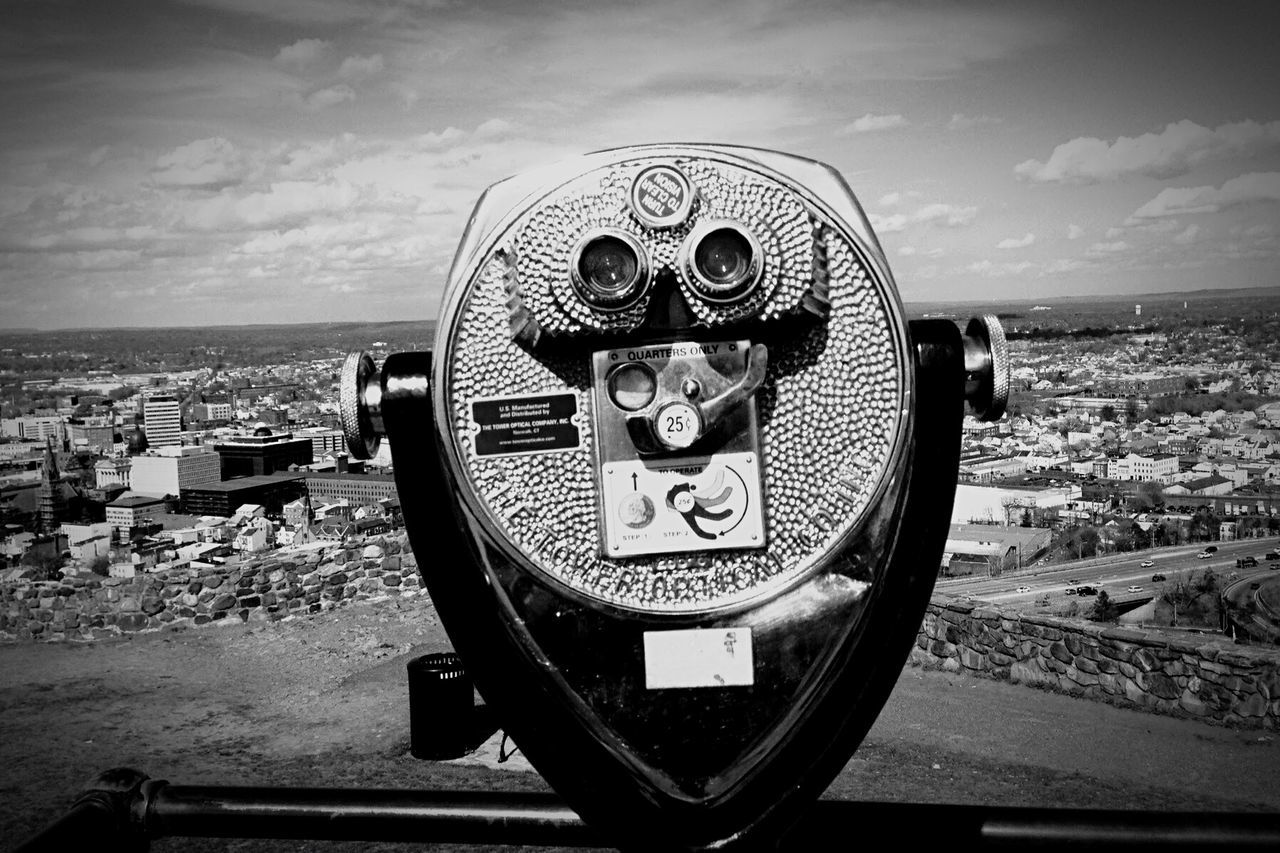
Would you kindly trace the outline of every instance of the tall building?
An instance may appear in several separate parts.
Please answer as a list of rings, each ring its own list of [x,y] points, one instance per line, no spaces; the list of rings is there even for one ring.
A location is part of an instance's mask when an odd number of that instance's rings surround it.
[[[144,427],[149,448],[181,445],[181,421],[179,398],[172,394],[163,393],[147,397],[144,404]]]
[[[221,458],[217,452],[205,446],[178,447],[168,446],[132,458],[130,485],[132,491],[138,494],[159,497],[168,495],[179,496],[182,489],[194,488],[221,481]]]

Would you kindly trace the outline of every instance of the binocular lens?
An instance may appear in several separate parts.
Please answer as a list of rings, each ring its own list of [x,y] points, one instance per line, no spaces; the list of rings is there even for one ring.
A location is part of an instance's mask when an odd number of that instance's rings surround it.
[[[761,278],[761,249],[754,237],[738,224],[722,220],[706,224],[692,233],[686,246],[685,266],[690,285],[705,298],[714,301],[737,300],[751,291]]]
[[[745,276],[750,265],[752,255],[751,246],[743,235],[735,230],[725,228],[710,233],[698,246],[695,252],[695,263],[698,269],[708,281],[721,285],[731,286],[741,281]]]
[[[574,277],[583,298],[600,308],[622,308],[630,304],[640,295],[646,274],[637,247],[627,240],[613,234],[600,234],[588,239],[579,247]]]

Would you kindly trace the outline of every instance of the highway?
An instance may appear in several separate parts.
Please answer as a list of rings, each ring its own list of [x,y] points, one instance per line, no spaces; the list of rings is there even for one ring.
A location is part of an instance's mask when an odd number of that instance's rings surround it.
[[[1151,549],[1093,559],[1025,568],[996,577],[974,576],[967,578],[939,579],[936,591],[1002,605],[1017,606],[1026,611],[1058,612],[1072,601],[1079,601],[1081,608],[1090,607],[1097,598],[1089,596],[1066,595],[1067,588],[1091,586],[1100,591],[1105,590],[1114,601],[1125,603],[1149,600],[1162,592],[1164,587],[1195,572],[1211,569],[1219,575],[1224,584],[1256,573],[1280,572],[1280,560],[1265,561],[1265,552],[1280,550],[1280,540],[1274,537],[1225,542],[1199,543]],[[1260,565],[1255,569],[1237,569],[1235,560],[1246,556],[1254,556]],[[1211,558],[1203,559],[1198,556],[1208,544],[1218,548]],[[1154,574],[1164,574],[1165,581],[1152,582]],[[1127,592],[1130,586],[1141,587],[1139,592]],[[1048,595],[1048,604],[1036,604]],[[1142,566],[1149,560],[1153,565]]]

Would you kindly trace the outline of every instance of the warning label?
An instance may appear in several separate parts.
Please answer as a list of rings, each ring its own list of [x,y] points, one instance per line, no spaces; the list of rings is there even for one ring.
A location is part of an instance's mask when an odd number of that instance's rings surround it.
[[[474,434],[475,449],[478,456],[510,455],[578,449],[581,442],[579,427],[574,421],[578,411],[577,395],[571,392],[533,396],[503,397],[481,399],[472,403],[472,415],[476,430]]]

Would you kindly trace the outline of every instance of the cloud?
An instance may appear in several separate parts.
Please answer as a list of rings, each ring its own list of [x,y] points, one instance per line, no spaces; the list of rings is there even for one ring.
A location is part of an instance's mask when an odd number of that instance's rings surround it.
[[[1263,124],[1251,120],[1221,125],[1215,129],[1210,129],[1189,120],[1168,124],[1160,133],[1149,133],[1136,137],[1120,137],[1111,143],[1094,137],[1079,137],[1057,146],[1046,162],[1030,159],[1018,164],[1014,170],[1017,177],[1035,182],[1070,183],[1092,183],[1115,180],[1134,175],[1169,177],[1185,173],[1200,163],[1236,156],[1251,156],[1280,146],[1280,120]]]
[[[896,206],[902,199],[901,193],[897,192],[891,192],[881,197],[878,201],[879,205],[883,207],[889,207]]]
[[[995,247],[999,249],[1013,249],[1024,248],[1035,242],[1036,238],[1033,233],[1027,232],[1023,238],[1007,238],[999,242]]]
[[[280,49],[274,60],[277,64],[299,66],[308,64],[318,59],[330,46],[330,42],[318,39],[309,38],[299,40]]]
[[[317,111],[327,109],[349,101],[355,101],[356,93],[349,85],[339,84],[316,91],[306,97],[305,103],[308,108]]]
[[[1119,253],[1131,249],[1131,245],[1124,241],[1116,241],[1112,242],[1101,242],[1095,243],[1088,247],[1086,253],[1094,256]]]
[[[984,115],[980,116],[969,116],[959,113],[954,113],[947,125],[947,129],[952,131],[965,130],[970,129],[977,126],[999,124],[1003,123],[1002,119]]]
[[[193,141],[158,157],[152,175],[153,181],[162,185],[214,189],[221,188],[238,182],[245,177],[247,170],[245,159],[231,142],[221,136]]]
[[[1084,234],[1084,228],[1074,224],[1069,224],[1067,231],[1067,239],[1072,240],[1078,239],[1080,237]]]
[[[282,181],[273,184],[266,190],[238,197],[226,191],[214,197],[193,202],[186,206],[183,219],[187,225],[198,230],[232,230],[247,227],[260,227],[321,214],[348,215],[360,200],[360,191],[348,182]]]
[[[867,114],[838,130],[838,133],[842,135],[871,132],[878,132],[907,126],[909,122],[902,114],[883,115]]]
[[[978,209],[972,206],[966,207],[940,203],[933,203],[922,207],[910,214],[898,213],[887,216],[868,214],[874,230],[880,233],[890,233],[902,231],[910,225],[930,223],[950,227],[966,226],[976,216]]]
[[[970,264],[965,269],[969,272],[991,277],[1004,277],[1016,275],[1022,275],[1038,267],[1035,263],[1028,261],[1004,263],[996,264],[986,259]]]
[[[350,56],[343,60],[338,70],[338,76],[344,79],[359,80],[379,74],[384,70],[384,62],[381,54],[375,54],[371,56]]]
[[[897,250],[897,254],[904,257],[913,256],[917,254],[917,250],[915,247],[908,245],[903,245]]]
[[[1126,220],[1126,224],[1135,224],[1143,220],[1187,214],[1213,213],[1233,206],[1261,202],[1280,202],[1280,172],[1248,173],[1226,181],[1221,187],[1203,186],[1184,188],[1165,188],[1154,198],[1143,205]]]
[[[1195,241],[1201,230],[1199,225],[1195,224],[1191,224],[1185,229],[1173,238],[1174,243],[1180,245],[1187,245]]]

